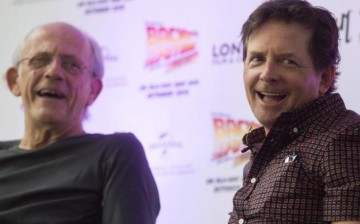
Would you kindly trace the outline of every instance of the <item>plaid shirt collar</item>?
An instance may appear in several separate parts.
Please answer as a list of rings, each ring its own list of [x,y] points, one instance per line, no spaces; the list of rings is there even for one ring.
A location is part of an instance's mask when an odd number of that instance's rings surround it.
[[[290,138],[298,136],[302,132],[312,123],[317,120],[329,113],[336,113],[341,110],[345,108],[344,102],[339,94],[335,93],[318,98],[293,111],[289,112],[282,113],[273,126],[270,131],[269,134],[274,131],[288,133]],[[251,146],[255,146],[264,142],[266,136],[264,127],[259,127],[245,134],[242,140],[244,145]],[[324,127],[318,131],[326,131]],[[254,147],[255,150],[260,147]],[[296,128],[296,131],[293,129]]]

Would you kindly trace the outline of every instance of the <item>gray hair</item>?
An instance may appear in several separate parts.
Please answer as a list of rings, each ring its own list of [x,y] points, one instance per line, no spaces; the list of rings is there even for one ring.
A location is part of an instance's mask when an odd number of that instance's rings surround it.
[[[102,79],[104,75],[104,65],[103,61],[102,50],[98,43],[93,38],[86,34],[87,33],[82,32],[84,35],[88,40],[89,41],[93,56],[92,71],[91,71],[93,76],[98,78]]]

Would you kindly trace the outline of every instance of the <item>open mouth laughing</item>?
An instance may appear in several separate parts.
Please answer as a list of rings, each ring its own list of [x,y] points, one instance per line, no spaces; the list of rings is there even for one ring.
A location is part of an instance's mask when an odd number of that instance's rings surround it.
[[[58,99],[64,99],[65,97],[65,95],[64,94],[60,92],[55,90],[46,89],[42,89],[37,91],[36,90],[36,94],[41,97],[44,97]]]
[[[269,103],[279,102],[283,100],[286,96],[285,94],[276,93],[264,92],[256,91],[256,93],[260,99],[264,102]]]

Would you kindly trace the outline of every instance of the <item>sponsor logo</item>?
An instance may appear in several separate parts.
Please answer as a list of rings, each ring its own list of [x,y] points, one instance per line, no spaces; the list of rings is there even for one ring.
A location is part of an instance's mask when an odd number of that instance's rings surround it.
[[[351,42],[350,27],[351,11],[349,10],[346,12],[341,14],[340,17],[337,18],[337,22],[340,33],[340,36],[342,36],[342,41],[346,42],[344,43],[349,43]]]
[[[162,67],[165,67],[167,71],[171,70],[187,63],[193,60],[197,57],[198,53],[197,46],[197,42],[196,44],[198,34],[194,31],[190,31],[182,28],[166,27],[158,23],[149,23],[146,25],[147,39],[148,51],[147,55],[147,59],[145,63],[145,67],[150,69],[154,69]]]
[[[189,158],[186,158],[184,149],[182,141],[180,141],[172,134],[168,132],[163,132],[158,136],[156,141],[149,145],[149,151],[148,158],[153,162],[150,164],[155,164],[151,168],[154,174],[158,176],[175,175],[185,175],[194,173],[194,168],[191,162],[188,162]]]
[[[237,165],[243,164],[249,160],[250,154],[249,152],[243,153],[241,151],[244,147],[242,140],[243,137],[250,129],[258,127],[259,125],[253,122],[242,120],[238,120],[234,119],[227,115],[219,114],[215,114],[213,117],[213,124],[215,136],[215,149],[212,155],[212,160],[219,163],[227,161],[233,161]]]
[[[159,157],[163,159],[168,158],[171,156],[172,151],[177,150],[182,150],[182,144],[181,142],[176,140],[173,135],[167,132],[164,132],[159,135],[157,142],[152,144],[149,146],[149,150],[150,150],[157,153]]]
[[[242,61],[242,44],[239,40],[238,42],[223,43],[215,45],[213,45],[212,50],[212,59],[214,64],[222,64],[241,63]]]
[[[111,72],[104,71],[107,73],[104,75],[103,82],[104,86],[105,86],[108,88],[115,88],[123,86],[126,86],[128,81],[127,78],[127,76],[128,75],[115,73],[118,76],[112,76]],[[113,53],[108,47],[104,46],[101,47],[101,48],[104,64],[110,63],[108,64],[116,65],[119,59],[117,54]]]

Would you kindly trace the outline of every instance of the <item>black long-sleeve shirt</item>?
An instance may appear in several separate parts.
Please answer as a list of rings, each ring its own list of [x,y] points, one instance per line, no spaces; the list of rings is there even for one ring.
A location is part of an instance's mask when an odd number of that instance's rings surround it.
[[[64,139],[38,150],[25,150],[18,148],[19,141],[11,142],[0,142],[0,224],[43,224],[47,223],[56,224],[155,224],[160,207],[158,191],[141,144],[133,134],[118,133],[111,135],[91,134]]]

